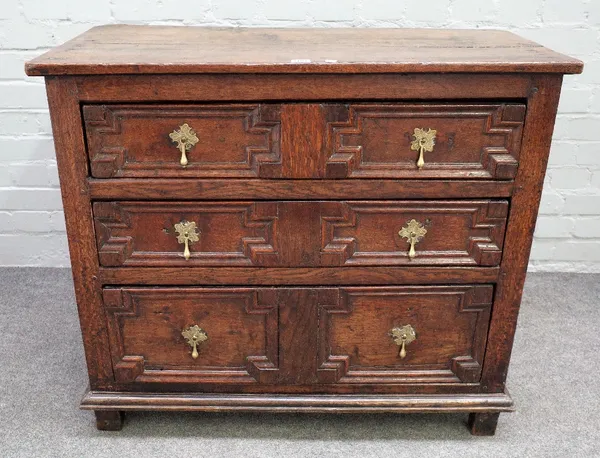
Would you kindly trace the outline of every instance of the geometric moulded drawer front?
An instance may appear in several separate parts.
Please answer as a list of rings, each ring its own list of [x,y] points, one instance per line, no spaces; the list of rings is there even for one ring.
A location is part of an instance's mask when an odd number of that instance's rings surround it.
[[[96,202],[93,207],[100,262],[104,266],[170,266],[175,267],[194,266],[319,267],[404,265],[408,266],[447,265],[495,266],[500,263],[509,202],[502,200],[452,201],[292,201],[220,202]]]
[[[328,122],[328,145],[327,178],[444,178],[509,180],[514,178],[517,170],[525,112],[525,104],[490,104],[474,105],[436,104],[355,104],[329,106],[330,117],[337,120]]]
[[[319,382],[324,383],[436,383],[455,382],[475,383],[480,379],[492,302],[493,285],[466,285],[462,286],[422,286],[341,288],[335,304],[321,304],[319,318]],[[401,343],[405,331],[408,337],[403,350]]]
[[[524,104],[418,104],[384,103],[379,104],[251,104],[201,105],[84,105],[83,112],[92,176],[98,178],[124,177],[155,178],[278,178],[442,178],[510,180],[514,178],[517,170],[525,112]],[[307,132],[313,132],[318,140],[302,148]],[[311,154],[309,161],[302,154]]]
[[[122,177],[209,177],[250,178],[259,176],[261,167],[280,162],[279,146],[280,136],[279,105],[228,104],[230,105],[89,105],[82,107],[92,176],[99,178]]]
[[[459,285],[455,286],[422,286],[289,288],[107,287],[102,290],[115,380],[119,383],[162,383],[166,386],[181,383],[194,383],[238,385],[298,385],[325,384],[324,390],[335,390],[334,384],[386,384],[477,383],[481,373],[493,292],[492,285]],[[402,346],[403,333],[408,329],[407,339]]]

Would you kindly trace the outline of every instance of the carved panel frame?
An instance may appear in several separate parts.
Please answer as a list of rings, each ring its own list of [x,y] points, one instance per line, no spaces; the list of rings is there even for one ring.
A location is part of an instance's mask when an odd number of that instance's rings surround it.
[[[124,177],[202,177],[257,178],[261,176],[260,169],[262,165],[281,163],[279,105],[255,105],[229,104],[227,105],[164,106],[144,105],[129,106],[125,105],[87,105],[83,107],[83,114],[92,176],[99,178]],[[127,144],[106,144],[106,136],[122,134],[122,121],[126,118],[147,118],[150,123],[152,119],[172,117],[176,128],[176,122],[201,122],[203,118],[242,118],[245,132],[264,135],[265,145],[245,145],[247,159],[243,162],[202,163],[192,161],[184,168],[180,166],[176,148],[172,160],[166,159],[159,161],[142,161],[132,162],[127,160],[128,154]],[[164,140],[168,142],[167,131]]]
[[[146,203],[130,202],[97,202],[93,205],[100,264],[106,266],[151,265],[155,266],[168,265],[199,265],[248,266],[252,265],[267,266],[276,264],[279,256],[276,248],[277,218],[277,204],[270,202],[230,202],[210,203],[206,202],[194,203],[170,203],[150,202]],[[194,250],[191,258],[186,260],[177,252],[159,253],[135,252],[133,236],[127,234],[132,228],[130,217],[131,213],[150,213],[167,214],[173,212],[195,213],[201,219],[203,214],[216,213],[243,213],[243,228],[256,233],[242,238],[243,251],[222,253],[214,252],[205,253]],[[214,230],[224,230],[215,226]],[[119,231],[123,231],[121,235],[115,235]],[[157,232],[164,228],[156,228]]]
[[[324,266],[357,265],[471,265],[494,266],[500,263],[509,202],[501,200],[487,200],[485,201],[430,201],[426,202],[412,201],[396,201],[392,202],[374,201],[364,202],[352,201],[329,203],[327,207],[329,214],[323,212],[321,216],[322,257]],[[470,218],[471,228],[466,252],[425,252],[412,259],[408,257],[408,250],[388,252],[358,252],[358,241],[356,237],[335,235],[338,228],[356,227],[360,222],[360,213],[402,214],[403,212],[422,213],[424,221],[432,214],[464,215]],[[398,230],[405,223],[399,215]]]
[[[363,288],[358,287],[348,288],[341,288],[337,304],[319,304],[319,314],[318,378],[320,383],[333,384],[339,383],[360,384],[449,383],[477,383],[481,375],[492,303],[493,287],[489,285],[467,285],[450,287],[442,286],[401,287]],[[475,333],[472,337],[472,353],[465,355],[458,355],[449,360],[447,368],[430,369],[402,368],[400,364],[396,368],[358,367],[351,365],[351,356],[346,354],[331,354],[331,324],[336,315],[347,315],[353,313],[352,296],[363,296],[373,294],[400,297],[404,295],[425,294],[440,296],[459,296],[458,313],[476,313]]]
[[[160,292],[165,301],[171,300],[191,294],[216,295],[223,297],[244,298],[244,309],[248,315],[264,315],[265,345],[264,355],[248,355],[245,367],[221,367],[199,368],[192,365],[176,369],[148,368],[143,355],[125,355],[122,320],[139,318],[137,307],[137,298],[147,295],[155,296],[159,293],[155,289],[123,288],[118,289],[104,288],[103,293],[115,379],[116,383],[181,383],[268,384],[276,383],[278,375],[279,346],[277,333],[279,317],[278,304],[261,302],[263,296],[256,290],[225,289],[221,290],[197,290],[187,289],[171,290],[165,289]],[[181,335],[180,340],[182,351],[189,351],[188,345]]]
[[[525,114],[525,105],[516,104],[456,105],[440,105],[430,104],[424,105],[396,104],[351,104],[344,110],[336,110],[335,115],[338,119],[329,122],[327,128],[327,149],[328,153],[326,178],[437,178],[492,179],[509,180],[516,176]],[[363,161],[362,145],[344,145],[343,136],[363,134],[363,118],[394,118],[405,119],[414,117],[423,118],[439,117],[456,119],[479,118],[483,120],[482,132],[475,132],[474,135],[504,135],[505,145],[484,147],[480,153],[480,163],[458,163],[449,164],[427,163],[425,168],[419,170],[414,163],[370,163]]]

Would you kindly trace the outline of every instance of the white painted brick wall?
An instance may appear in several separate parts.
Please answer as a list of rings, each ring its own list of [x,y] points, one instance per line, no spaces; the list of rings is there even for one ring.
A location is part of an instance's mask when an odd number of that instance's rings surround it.
[[[510,30],[562,52],[584,59],[587,68],[581,76],[566,77],[532,255],[531,269],[536,270],[563,270],[600,271],[600,0],[331,0],[327,1],[305,0],[96,0],[89,2],[78,0],[0,0],[0,265],[68,266],[67,245],[44,85],[40,78],[27,78],[22,71],[24,62],[51,47],[57,45],[95,25],[121,22],[160,24],[224,26],[323,27],[409,27],[498,28]]]

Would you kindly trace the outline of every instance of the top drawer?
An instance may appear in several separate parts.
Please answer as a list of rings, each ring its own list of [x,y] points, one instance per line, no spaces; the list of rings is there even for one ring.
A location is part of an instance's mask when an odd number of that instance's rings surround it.
[[[83,109],[92,176],[99,178],[120,177],[173,177],[331,179],[357,178],[422,179],[513,179],[517,171],[525,109],[523,104],[416,104],[394,103],[362,104],[239,104],[217,105],[87,105]]]

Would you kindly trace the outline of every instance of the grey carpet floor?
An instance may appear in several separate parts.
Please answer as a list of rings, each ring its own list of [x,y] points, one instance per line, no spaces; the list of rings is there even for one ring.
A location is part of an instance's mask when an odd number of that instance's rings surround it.
[[[350,416],[266,414],[142,413],[129,414],[122,432],[100,432],[95,429],[93,413],[79,410],[78,403],[86,385],[85,364],[70,275],[68,269],[0,268],[0,457],[212,457],[388,457],[600,457],[600,275],[580,274],[530,274],[526,285],[508,385],[517,407],[517,412],[501,414],[496,437],[471,437],[465,426],[466,415],[380,415]]]

